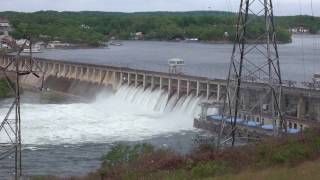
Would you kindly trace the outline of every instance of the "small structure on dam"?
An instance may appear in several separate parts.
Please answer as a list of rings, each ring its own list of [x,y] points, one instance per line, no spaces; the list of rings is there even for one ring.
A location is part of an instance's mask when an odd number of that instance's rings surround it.
[[[178,58],[175,58],[168,60],[169,69],[169,73],[176,74],[182,74],[184,69],[185,64],[184,60]]]

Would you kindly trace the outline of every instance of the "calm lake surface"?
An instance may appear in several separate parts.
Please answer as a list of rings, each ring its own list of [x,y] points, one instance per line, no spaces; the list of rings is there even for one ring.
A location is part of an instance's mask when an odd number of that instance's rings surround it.
[[[44,58],[96,64],[110,65],[133,68],[166,72],[168,71],[167,59],[176,58],[182,58],[186,64],[184,73],[192,75],[214,78],[225,78],[226,76],[233,46],[232,44],[216,44],[163,42],[141,41],[124,41],[122,46],[112,46],[108,49],[86,49],[64,50],[59,50],[47,51],[43,53],[35,54],[35,56]],[[283,79],[287,80],[304,81],[310,81],[315,72],[320,72],[320,35],[294,35],[292,43],[279,45],[279,50],[281,67]]]
[[[164,95],[159,92],[150,92],[144,93],[125,87],[120,92],[106,96],[98,95],[97,99],[90,103],[74,102],[57,103],[41,101],[40,95],[24,94],[22,102],[22,131],[24,148],[23,153],[23,169],[25,175],[59,175],[63,176],[76,175],[82,175],[99,168],[101,161],[101,156],[108,152],[111,146],[118,142],[138,143],[143,142],[151,143],[158,147],[165,148],[171,148],[182,153],[186,153],[194,147],[194,140],[199,133],[207,136],[207,133],[192,128],[193,116],[187,114],[200,99],[188,98],[191,103],[184,105],[185,110],[175,107],[169,111],[164,109],[155,111],[153,107],[161,107],[161,100]],[[118,66],[158,71],[167,72],[167,60],[176,57],[184,59],[186,64],[184,73],[213,78],[225,78],[232,51],[232,44],[177,43],[169,42],[152,42],[124,41],[122,46],[118,47],[112,46],[108,49],[90,49],[56,50],[46,51],[35,56],[39,57],[58,60],[64,60],[87,63]],[[299,81],[310,81],[314,72],[320,72],[320,49],[319,36],[303,35],[305,36],[294,36],[293,43],[289,44],[279,45],[283,78]],[[13,172],[12,156],[0,162],[0,179],[11,179]],[[11,99],[0,100],[0,110],[1,120],[6,115]],[[5,134],[0,134],[0,141],[4,139]],[[155,97],[159,97],[159,102],[154,101]]]

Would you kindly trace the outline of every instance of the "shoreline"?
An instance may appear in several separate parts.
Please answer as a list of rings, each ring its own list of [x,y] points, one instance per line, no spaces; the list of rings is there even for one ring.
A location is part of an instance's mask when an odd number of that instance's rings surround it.
[[[157,40],[153,39],[147,40],[137,40],[125,39],[123,39],[118,41],[124,42],[122,41],[132,42],[160,42],[179,43],[201,44],[216,45],[232,45],[235,43],[232,41],[194,41],[182,40],[178,41],[174,40]],[[111,47],[118,47],[116,46],[111,45],[103,46],[99,46],[83,45],[79,45],[75,44],[75,46],[69,47],[65,47],[53,48],[51,49],[45,48],[46,51],[55,50],[65,50],[72,49],[70,50],[77,49],[108,49]],[[290,44],[292,43],[292,39],[290,42],[285,42],[279,41],[276,43],[281,44]],[[252,42],[246,42],[249,44],[254,44],[253,40]],[[258,43],[261,44],[265,44],[262,42]],[[124,45],[120,45],[120,47],[122,46]]]
[[[123,42],[121,41],[136,42],[161,42],[180,43],[188,43],[203,44],[220,45],[218,44],[225,45],[230,45],[234,44],[234,42],[230,40],[208,40],[210,41],[204,40],[193,41],[191,40],[171,40],[151,39],[142,39],[138,40],[130,39],[119,39],[118,41]],[[114,45],[109,45],[94,46],[87,44],[75,44],[69,43],[73,45],[72,46],[66,47],[61,47],[55,48],[49,49],[51,48],[46,48],[44,49],[50,51],[48,50],[71,49],[98,49],[96,48],[103,49],[108,49]],[[283,45],[288,44],[292,44],[294,39],[292,38],[301,36],[306,37],[310,37],[320,35],[320,34],[302,33],[293,33],[291,36],[291,40],[287,42],[288,41],[277,41],[278,44]],[[256,43],[255,41],[251,40],[246,43],[251,44]],[[259,42],[259,44],[263,44],[263,42]]]

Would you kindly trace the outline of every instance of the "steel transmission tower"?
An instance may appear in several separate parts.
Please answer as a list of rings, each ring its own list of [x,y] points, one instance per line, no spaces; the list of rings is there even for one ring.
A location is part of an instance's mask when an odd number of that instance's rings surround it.
[[[17,45],[12,45],[13,49],[18,53],[14,56],[6,57],[5,55],[1,58],[8,58],[8,63],[4,67],[0,67],[1,75],[4,79],[5,78],[9,87],[12,91],[14,95],[13,101],[8,110],[3,120],[0,125],[0,161],[6,159],[14,153],[14,171],[15,179],[19,179],[22,175],[22,153],[21,130],[21,124],[20,101],[20,77],[27,75],[32,74],[38,78],[40,77],[36,73],[35,69],[39,69],[39,67],[32,57],[32,43],[30,39],[29,40],[30,54],[27,62],[25,62],[23,70],[21,69],[22,65],[22,58],[20,55],[26,45],[27,39],[22,47],[18,47]]]
[[[225,100],[224,117],[225,117],[221,127],[221,133],[223,132],[226,119],[230,119],[232,128],[230,136],[228,140],[232,140],[232,147],[235,143],[237,127],[237,119],[245,113],[245,117],[240,118],[245,119],[260,115],[266,115],[271,116],[274,121],[274,126],[275,134],[279,132],[279,129],[285,128],[286,124],[281,110],[282,86],[282,82],[279,59],[273,12],[272,0],[241,0],[236,29],[236,38],[234,44],[228,76],[227,93]],[[254,93],[249,90],[253,89],[260,91]]]

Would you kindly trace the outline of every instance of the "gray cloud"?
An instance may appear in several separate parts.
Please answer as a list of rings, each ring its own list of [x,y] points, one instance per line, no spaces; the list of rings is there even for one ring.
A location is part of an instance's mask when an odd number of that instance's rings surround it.
[[[0,11],[20,11],[29,12],[43,10],[73,11],[91,10],[92,11],[118,11],[125,12],[148,11],[180,11],[203,10],[218,10],[237,11],[240,0],[0,0],[1,2]],[[311,0],[274,0],[275,12],[276,15],[310,14],[311,14]],[[314,9],[316,15],[320,15],[316,10],[320,8],[320,0],[313,0]]]

